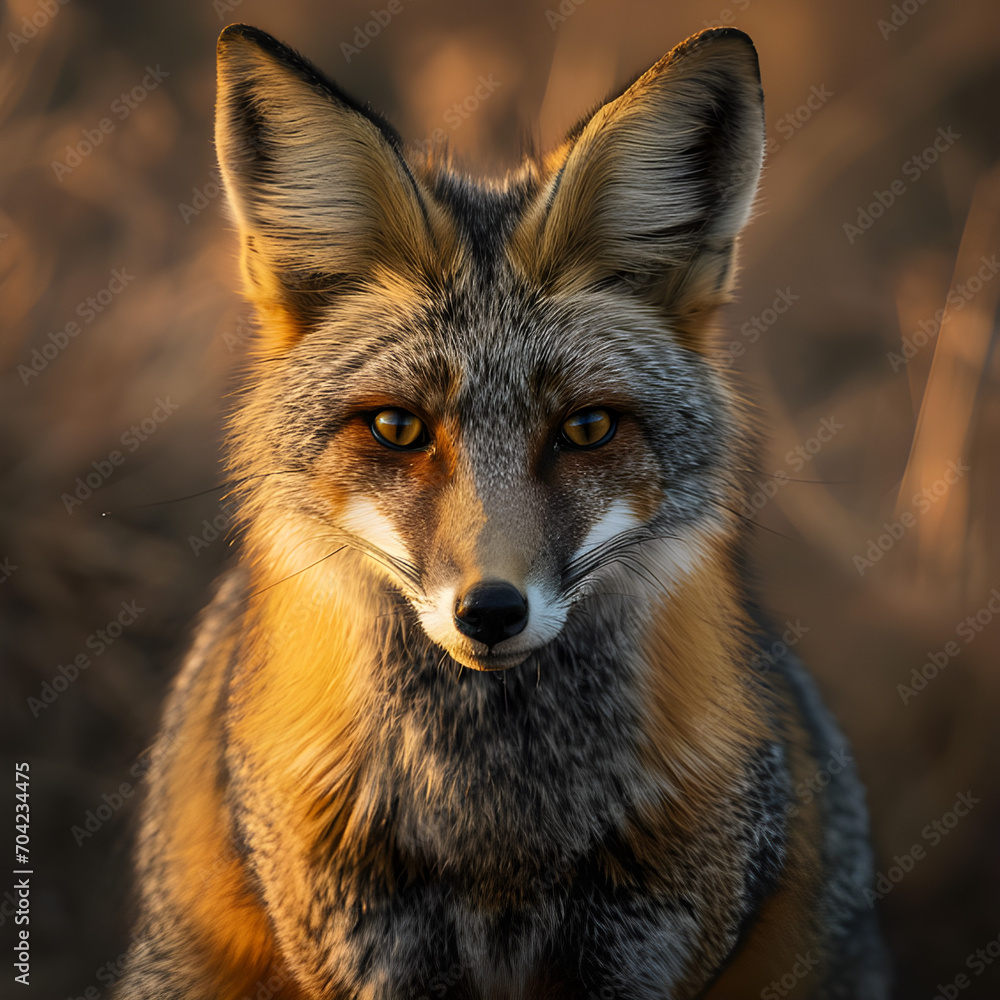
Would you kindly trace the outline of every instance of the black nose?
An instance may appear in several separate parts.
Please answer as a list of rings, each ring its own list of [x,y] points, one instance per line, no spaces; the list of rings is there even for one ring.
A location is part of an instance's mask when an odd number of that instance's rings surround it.
[[[457,628],[465,635],[490,647],[521,632],[526,625],[528,612],[526,600],[517,589],[509,583],[498,581],[478,582],[456,601],[454,616]]]

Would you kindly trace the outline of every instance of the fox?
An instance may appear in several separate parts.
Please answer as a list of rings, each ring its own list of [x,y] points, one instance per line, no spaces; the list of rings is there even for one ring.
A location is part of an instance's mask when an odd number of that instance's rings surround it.
[[[651,1000],[887,997],[889,965],[870,900],[873,869],[865,796],[847,743],[812,680],[758,611],[747,553],[753,525],[743,514],[762,434],[755,412],[715,345],[721,306],[733,299],[739,235],[752,215],[764,157],[765,123],[758,55],[748,35],[728,26],[695,33],[577,123],[557,147],[495,177],[471,177],[441,148],[414,154],[384,117],[352,98],[303,57],[261,30],[234,23],[218,38],[217,154],[256,330],[227,436],[235,547],[167,699],[136,838],[136,925],[118,1000]]]

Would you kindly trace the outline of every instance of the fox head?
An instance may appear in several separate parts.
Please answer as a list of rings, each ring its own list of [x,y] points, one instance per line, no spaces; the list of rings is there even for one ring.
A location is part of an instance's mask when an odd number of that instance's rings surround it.
[[[323,559],[355,558],[416,618],[429,640],[456,661],[483,670],[514,666],[570,629],[593,601],[633,602],[664,593],[740,532],[735,514],[746,434],[734,394],[712,358],[711,317],[731,288],[736,238],[750,213],[763,157],[764,119],[756,52],[747,36],[733,29],[706,30],[679,46],[573,129],[561,146],[500,182],[476,183],[443,164],[406,156],[397,134],[382,118],[363,108],[292,51],[259,30],[233,24],[220,35],[216,147],[240,241],[245,288],[259,315],[261,332],[251,384],[235,421],[233,469],[244,481],[243,513],[256,565],[270,585]]]

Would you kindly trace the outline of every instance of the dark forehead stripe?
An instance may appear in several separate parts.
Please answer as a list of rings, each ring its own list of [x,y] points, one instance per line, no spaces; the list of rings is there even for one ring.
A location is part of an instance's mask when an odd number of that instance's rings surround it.
[[[485,276],[491,276],[503,254],[503,249],[535,191],[535,185],[528,180],[510,184],[502,189],[480,186],[471,180],[443,171],[435,178],[432,190],[433,196],[449,210],[465,242],[470,249],[475,267]]]

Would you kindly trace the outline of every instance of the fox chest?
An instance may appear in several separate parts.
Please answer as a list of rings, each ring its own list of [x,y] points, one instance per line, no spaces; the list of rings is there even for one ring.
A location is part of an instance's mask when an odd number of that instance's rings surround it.
[[[390,831],[391,853],[378,861],[392,886],[373,891],[373,872],[358,868],[354,855],[337,874],[339,903],[352,902],[327,922],[322,953],[343,978],[345,994],[398,1000],[440,997],[456,1000],[511,1000],[546,997],[570,1000],[674,997],[704,930],[690,905],[635,885],[629,891],[611,884],[603,860],[647,790],[636,758],[630,713],[593,698],[547,704],[543,692],[529,706],[510,704],[519,693],[511,689],[507,708],[470,721],[468,711],[451,718],[439,699],[433,719],[401,710],[397,744],[373,772],[361,798],[384,803],[377,829]]]
[[[338,985],[329,997],[361,996],[392,1000],[423,1000],[437,996],[449,1000],[590,1000],[676,998],[690,995],[682,985],[701,931],[691,913],[665,902],[619,897],[581,886],[562,896],[552,895],[529,906],[490,911],[475,907],[474,901],[434,889],[403,892],[387,909],[369,913],[351,925],[350,933],[331,935],[323,978]]]
[[[540,804],[519,785],[519,797],[500,775],[489,787],[498,799],[487,798],[486,787],[474,787],[463,800],[471,815],[460,809],[446,816],[426,808],[415,818],[399,807],[392,840],[396,854],[388,862],[396,876],[391,890],[373,892],[371,874],[354,866],[337,877],[341,906],[328,909],[319,956],[344,991],[342,995],[402,1000],[441,997],[456,1000],[646,1000],[693,997],[732,950],[748,907],[749,872],[765,859],[749,857],[716,828],[694,842],[661,844],[659,855],[638,860],[624,844],[624,832],[634,820],[627,796],[609,784],[602,800],[580,808],[581,792],[570,779],[549,782],[569,797]],[[498,811],[502,803],[519,805],[520,815]]]
[[[313,857],[310,918],[300,941],[284,940],[285,951],[299,954],[306,980],[324,985],[322,996],[398,1000],[442,997],[457,1000],[512,1000],[542,998],[640,1000],[694,996],[732,949],[748,904],[748,873],[768,866],[746,852],[747,825],[758,826],[760,817],[747,815],[732,829],[717,816],[702,816],[697,837],[675,837],[647,828],[657,790],[640,763],[637,715],[620,668],[603,674],[592,669],[586,681],[554,671],[537,687],[535,673],[509,676],[505,692],[494,677],[474,677],[460,699],[447,690],[385,690],[383,716],[373,721],[382,741],[343,806],[336,842],[319,843]]]

